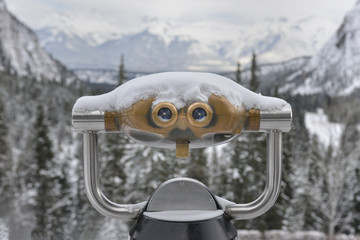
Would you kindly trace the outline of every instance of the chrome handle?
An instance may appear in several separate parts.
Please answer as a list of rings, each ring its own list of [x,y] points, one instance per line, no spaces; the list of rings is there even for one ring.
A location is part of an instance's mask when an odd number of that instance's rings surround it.
[[[86,192],[88,198],[94,208],[104,215],[110,217],[127,220],[135,219],[140,213],[146,204],[118,204],[111,201],[104,195],[99,186],[98,157],[98,141],[96,132],[88,131],[90,132],[83,132],[84,148],[84,173]],[[281,161],[282,139],[281,132],[271,131],[267,135],[267,176],[265,188],[263,192],[259,198],[250,203],[242,204],[237,204],[226,206],[225,211],[230,217],[236,220],[240,220],[251,219],[260,216],[271,208],[279,195],[281,182]]]
[[[144,207],[146,203],[138,204],[118,204],[111,201],[105,196],[100,188],[99,183],[98,158],[98,142],[97,133],[92,131],[83,132],[84,157],[84,176],[85,182],[86,194],[90,202],[96,210],[105,216],[119,219],[128,220],[135,219],[140,213]]]
[[[236,220],[240,220],[251,219],[259,216],[263,214],[271,208],[275,202],[278,196],[280,191],[281,181],[281,174],[282,152],[282,137],[281,132],[275,131],[269,131],[267,134],[267,171],[266,184],[263,193],[257,199],[252,202],[244,204],[227,205],[225,208],[226,213],[232,218]]]

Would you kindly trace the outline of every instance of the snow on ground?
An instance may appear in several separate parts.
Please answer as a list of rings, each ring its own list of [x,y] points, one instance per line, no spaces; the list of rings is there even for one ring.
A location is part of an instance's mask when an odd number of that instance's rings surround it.
[[[264,240],[262,239],[269,240],[326,240],[327,238],[326,234],[324,233],[319,232],[315,231],[303,231],[289,232],[281,230],[273,230],[262,233],[260,231],[254,230],[239,230],[238,233],[238,239],[245,240]],[[357,236],[340,234],[336,235],[336,239],[339,240],[360,240],[360,236]]]
[[[318,109],[317,113],[307,112],[305,115],[305,123],[306,127],[311,135],[315,135],[320,139],[318,140],[326,146],[324,147],[328,147],[331,143],[333,147],[338,148],[340,143],[340,139],[343,129],[343,125],[339,123],[337,123],[329,122],[328,117],[324,112],[323,109]]]
[[[4,221],[5,220],[0,218],[0,240],[8,240],[9,238],[9,229],[6,222]]]
[[[194,72],[168,72],[166,73],[153,74],[133,79],[127,82],[109,93],[98,96],[84,97],[80,98],[76,103],[73,110],[76,113],[86,113],[96,111],[120,111],[129,107],[138,101],[153,97],[155,98],[154,105],[160,102],[170,102],[179,109],[185,106],[189,102],[200,101],[207,102],[210,95],[214,94],[220,96],[225,96],[234,106],[243,107],[247,110],[252,108],[256,108],[262,111],[269,111],[280,110],[288,104],[285,101],[277,98],[267,97],[255,93],[241,86],[230,79],[215,74]]]
[[[120,220],[116,219],[106,218],[98,233],[97,234],[96,239],[117,240],[128,240],[129,238],[129,233],[128,235],[129,228],[126,223]]]

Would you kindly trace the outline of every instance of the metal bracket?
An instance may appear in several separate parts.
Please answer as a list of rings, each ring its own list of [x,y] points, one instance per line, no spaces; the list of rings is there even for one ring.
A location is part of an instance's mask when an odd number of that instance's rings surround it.
[[[109,217],[127,220],[135,219],[141,212],[145,205],[146,204],[121,204],[115,203],[111,201],[105,196],[100,188],[99,183],[98,158],[98,140],[96,132],[89,131],[87,132],[83,132],[84,158],[84,176],[85,182],[86,194],[93,207],[102,214]]]
[[[110,217],[128,220],[135,219],[141,212],[145,206],[145,204],[120,204],[110,201],[102,192],[99,185],[98,158],[98,142],[97,133],[92,131],[83,132],[84,155],[84,173],[86,192],[88,198],[94,208],[104,215]],[[250,219],[261,215],[270,209],[275,202],[280,192],[281,178],[281,169],[282,137],[281,132],[275,131],[269,131],[267,134],[267,177],[265,189],[258,199],[250,203],[229,205],[225,207],[226,213],[232,218],[236,220]]]
[[[252,202],[244,204],[238,204],[226,206],[225,210],[227,214],[231,217],[236,220],[240,220],[251,219],[259,216],[263,214],[271,208],[275,202],[280,192],[281,180],[282,151],[282,137],[281,132],[275,131],[271,131],[267,133],[267,171],[266,184],[263,192],[260,197]]]

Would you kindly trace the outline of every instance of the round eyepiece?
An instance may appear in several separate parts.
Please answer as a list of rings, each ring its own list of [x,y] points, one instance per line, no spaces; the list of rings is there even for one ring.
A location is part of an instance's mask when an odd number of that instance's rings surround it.
[[[201,108],[197,108],[193,111],[192,115],[193,119],[199,122],[201,122],[205,120],[207,116],[207,113],[205,109]]]
[[[187,118],[190,124],[195,127],[204,127],[208,125],[211,121],[213,112],[211,107],[206,103],[205,103],[199,102],[201,103],[195,103],[191,104],[187,110]]]
[[[178,115],[176,107],[173,104],[165,102],[164,103],[160,103],[155,106],[152,110],[152,119],[155,124],[159,127],[169,127],[173,125],[176,122]]]
[[[164,122],[169,122],[167,121],[171,120],[172,116],[172,113],[170,109],[165,107],[166,108],[161,108],[158,112],[158,117],[160,120]]]

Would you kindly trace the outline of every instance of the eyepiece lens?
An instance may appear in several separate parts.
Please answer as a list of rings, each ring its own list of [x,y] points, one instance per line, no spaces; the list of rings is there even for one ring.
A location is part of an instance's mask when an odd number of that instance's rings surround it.
[[[201,108],[197,108],[193,111],[192,115],[195,120],[199,122],[201,122],[205,120],[207,116],[207,113],[205,109]]]
[[[158,112],[158,116],[161,121],[165,122],[169,121],[172,117],[172,113],[170,109],[168,108],[161,108]]]

